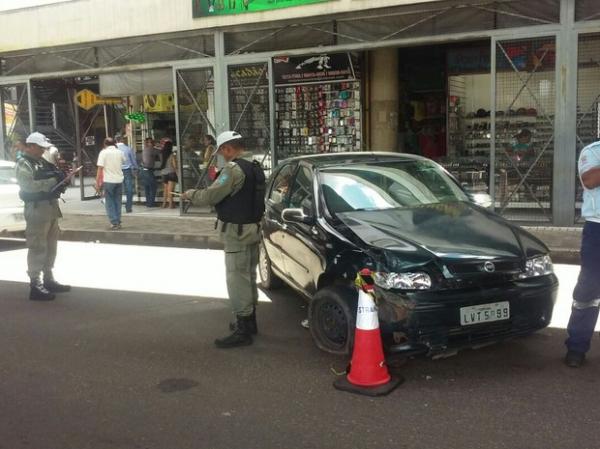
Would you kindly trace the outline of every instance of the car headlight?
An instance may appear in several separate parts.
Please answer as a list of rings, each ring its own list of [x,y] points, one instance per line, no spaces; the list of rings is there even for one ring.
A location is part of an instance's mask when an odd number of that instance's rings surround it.
[[[527,260],[525,266],[525,272],[520,274],[519,276],[521,279],[539,276],[547,275],[553,273],[553,267],[551,259],[549,255],[545,255],[532,258]]]
[[[429,275],[423,272],[405,273],[391,273],[375,272],[373,277],[376,285],[387,290],[393,289],[414,290],[423,290],[430,289],[432,285],[431,279]]]

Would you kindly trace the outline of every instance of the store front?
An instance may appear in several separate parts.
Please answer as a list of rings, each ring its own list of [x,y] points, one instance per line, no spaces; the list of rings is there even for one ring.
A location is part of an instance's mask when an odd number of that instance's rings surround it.
[[[261,161],[268,172],[280,159],[302,154],[370,150],[401,151],[427,156],[443,164],[468,190],[491,194],[494,209],[506,218],[523,223],[567,226],[578,222],[581,193],[576,174],[576,161],[581,147],[599,138],[598,113],[600,77],[600,5],[590,0],[535,0],[527,2],[464,2],[448,1],[374,10],[366,14],[347,13],[300,22],[291,19],[270,24],[238,26],[199,35],[187,31],[186,37],[170,36],[180,51],[164,58],[158,50],[146,54],[144,61],[125,58],[139,43],[120,43],[123,57],[103,68],[85,70],[67,65],[60,70],[94,77],[98,71],[129,73],[166,68],[171,74],[171,92],[135,92],[144,95],[172,95],[172,110],[153,118],[146,102],[132,99],[131,92],[98,92],[102,95],[128,95],[121,114],[143,111],[146,124],[122,122],[135,142],[138,128],[155,138],[163,131],[150,123],[155,120],[167,122],[181,155],[179,190],[204,185],[206,166],[200,141],[206,133],[214,136],[226,129],[236,129],[247,138],[248,157]],[[45,76],[32,70],[15,54],[3,59],[2,89],[3,147],[8,149],[16,136],[36,126],[35,102],[31,100],[32,83]],[[159,36],[145,44],[165,48]],[[84,144],[83,135],[76,139],[80,147]]]

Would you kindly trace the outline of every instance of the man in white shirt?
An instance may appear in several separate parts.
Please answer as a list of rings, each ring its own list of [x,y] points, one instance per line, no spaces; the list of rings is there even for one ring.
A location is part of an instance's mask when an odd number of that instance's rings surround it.
[[[118,135],[115,138],[117,148],[125,155],[125,161],[122,167],[124,178],[123,183],[123,187],[126,198],[125,208],[127,214],[132,212],[134,189],[134,179],[137,174],[138,166],[135,156],[131,148],[126,143],[125,136]]]
[[[122,185],[124,177],[122,167],[126,160],[124,154],[115,145],[115,141],[111,138],[104,139],[104,147],[99,155],[97,164],[96,189],[98,191],[102,188],[104,191],[106,212],[110,221],[112,230],[117,230],[121,228],[122,191]]]

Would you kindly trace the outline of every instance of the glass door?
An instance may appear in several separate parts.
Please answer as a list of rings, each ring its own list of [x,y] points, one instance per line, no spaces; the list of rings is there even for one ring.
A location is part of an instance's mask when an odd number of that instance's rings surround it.
[[[1,150],[2,152],[1,156],[5,159],[14,161],[19,150],[19,142],[23,143],[31,131],[29,100],[29,93],[27,83],[12,85],[0,86],[0,112],[2,120],[2,134],[4,146]]]
[[[178,121],[179,182],[181,191],[193,188],[203,188],[209,185],[213,178],[216,170],[222,165],[214,153],[216,136],[215,117],[214,71],[212,67],[185,69],[176,70]],[[182,209],[184,213],[189,211],[187,207]]]
[[[554,149],[554,126],[556,90],[556,73],[555,68],[556,52],[555,37],[496,41],[496,77],[495,94],[496,98],[494,163],[495,183],[495,207],[497,212],[510,220],[552,222],[553,157]]]

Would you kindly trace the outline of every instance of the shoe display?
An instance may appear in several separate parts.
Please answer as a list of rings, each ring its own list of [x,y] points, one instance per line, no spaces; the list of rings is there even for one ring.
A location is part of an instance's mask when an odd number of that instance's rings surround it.
[[[585,353],[569,350],[566,355],[564,361],[567,366],[573,368],[577,368],[579,367],[584,363],[585,359]]]

